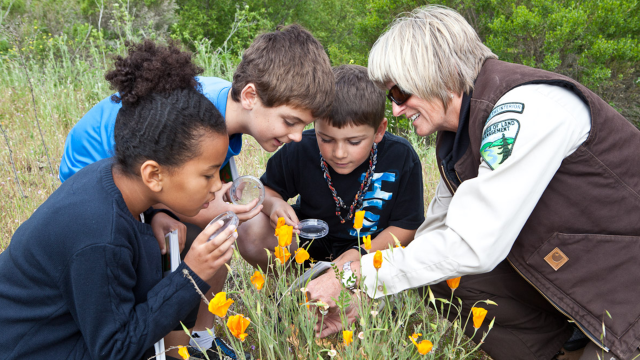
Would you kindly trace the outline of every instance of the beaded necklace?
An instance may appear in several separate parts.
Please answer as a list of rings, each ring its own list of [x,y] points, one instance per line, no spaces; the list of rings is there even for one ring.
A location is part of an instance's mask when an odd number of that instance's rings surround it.
[[[377,160],[377,143],[374,142],[370,153],[369,162],[369,167],[358,192],[355,196],[354,200],[349,209],[349,213],[346,219],[341,216],[342,210],[347,208],[342,199],[338,196],[336,191],[332,184],[331,177],[328,170],[328,167],[325,160],[320,153],[320,164],[324,174],[324,177],[332,194],[334,200],[336,204],[336,214],[340,219],[341,223],[344,223],[348,220],[352,219],[356,210],[362,207],[363,195],[367,192],[372,180]]]

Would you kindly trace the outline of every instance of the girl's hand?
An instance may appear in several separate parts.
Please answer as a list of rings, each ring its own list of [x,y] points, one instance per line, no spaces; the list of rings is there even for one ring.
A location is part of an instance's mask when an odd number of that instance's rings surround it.
[[[224,222],[220,221],[204,229],[193,242],[189,251],[185,257],[184,261],[191,269],[195,273],[202,279],[206,281],[210,280],[221,267],[230,260],[233,253],[233,245],[237,237],[236,227],[232,225],[223,231],[210,241],[209,238],[215,231],[221,228]]]
[[[165,235],[174,230],[178,229],[179,248],[181,253],[184,248],[186,240],[186,236],[187,230],[185,225],[181,222],[174,219],[170,216],[161,212],[159,212],[153,216],[151,223],[152,230],[159,244],[161,250],[161,254],[165,255],[167,251],[165,239]]]

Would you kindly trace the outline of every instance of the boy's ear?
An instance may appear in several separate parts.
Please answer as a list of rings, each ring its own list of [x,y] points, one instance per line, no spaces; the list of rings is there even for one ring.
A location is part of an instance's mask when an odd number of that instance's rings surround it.
[[[260,100],[257,93],[257,91],[254,83],[248,83],[242,90],[240,96],[240,100],[242,107],[246,110],[251,110],[255,106],[257,101],[261,101]]]
[[[375,134],[374,141],[375,143],[379,143],[382,139],[386,131],[388,124],[388,122],[386,118],[384,118],[377,129]]]
[[[161,191],[163,187],[163,183],[165,172],[156,161],[151,160],[147,160],[141,165],[140,170],[140,175],[144,184],[152,191],[157,193]]]

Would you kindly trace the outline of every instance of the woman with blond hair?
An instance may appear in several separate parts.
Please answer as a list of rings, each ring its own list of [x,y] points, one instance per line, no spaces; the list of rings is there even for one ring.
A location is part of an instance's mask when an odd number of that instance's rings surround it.
[[[382,268],[375,270],[372,255],[363,256],[361,264],[352,263],[352,270],[362,278],[370,297],[383,296],[374,282],[385,285],[387,295],[430,285],[438,297],[449,298],[450,290],[443,280],[463,276],[455,295],[463,300],[463,318],[476,301],[491,299],[499,306],[486,306],[488,319],[495,317],[495,324],[482,348],[495,359],[592,359],[597,351],[609,352],[607,358],[632,359],[640,346],[640,283],[636,280],[640,269],[640,222],[636,221],[640,208],[640,132],[597,95],[571,78],[550,72],[499,61],[462,16],[446,7],[426,6],[399,17],[374,45],[369,55],[369,76],[388,91],[395,116],[406,115],[421,137],[437,132],[436,153],[441,179],[415,240],[404,249],[385,250]],[[310,299],[322,299],[332,305],[341,285],[327,274],[308,285]],[[339,329],[341,324],[325,317],[323,329],[317,329],[322,337]],[[487,320],[474,339],[479,342],[482,333],[487,330]],[[603,320],[607,337],[601,338]]]

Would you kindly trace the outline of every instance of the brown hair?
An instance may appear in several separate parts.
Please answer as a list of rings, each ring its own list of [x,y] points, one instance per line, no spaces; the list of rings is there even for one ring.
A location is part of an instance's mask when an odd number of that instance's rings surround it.
[[[294,24],[273,32],[259,35],[244,53],[241,61],[234,74],[231,92],[231,96],[234,101],[239,102],[241,92],[247,84],[251,83],[255,85],[259,97],[264,106],[269,107],[287,105],[297,108],[310,110],[314,118],[322,118],[327,116],[330,112],[334,94],[334,78],[329,59],[321,44],[309,32],[299,25]]]
[[[369,125],[376,130],[384,118],[385,112],[385,92],[378,87],[368,76],[367,68],[357,65],[342,65],[332,69],[336,79],[335,87],[336,91],[331,113],[328,117],[323,119],[331,126],[339,128],[350,125]]]

